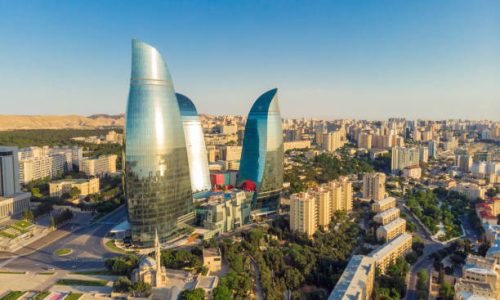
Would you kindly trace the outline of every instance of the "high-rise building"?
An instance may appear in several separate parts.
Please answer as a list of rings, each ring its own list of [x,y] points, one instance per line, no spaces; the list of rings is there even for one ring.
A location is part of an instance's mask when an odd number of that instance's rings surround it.
[[[382,200],[385,196],[385,185],[386,177],[384,173],[368,173],[364,174],[363,179],[363,198],[375,200],[375,201]]]
[[[291,195],[290,204],[290,230],[293,231],[304,233],[309,237],[313,235],[317,229],[317,213],[316,200],[314,196],[306,192],[300,193]]]
[[[0,147],[0,196],[9,196],[20,192],[19,180],[18,151],[17,147]]]
[[[463,172],[469,172],[471,169],[473,162],[473,157],[470,155],[457,155],[456,158],[456,166],[458,166],[459,170]]]
[[[360,133],[358,137],[358,146],[359,148],[370,149],[372,148],[372,135],[369,133]]]
[[[323,139],[322,146],[323,150],[330,152],[335,152],[338,148],[342,147],[345,143],[346,138],[345,137],[345,131],[339,130],[338,130],[326,133],[323,134]]]
[[[419,165],[420,158],[420,154],[419,149],[415,147],[411,148],[394,147],[392,148],[391,167],[391,171],[396,172],[400,171],[409,166]]]
[[[148,246],[153,245],[156,230],[160,239],[165,240],[174,237],[180,223],[184,223],[193,217],[192,208],[192,191],[191,187],[185,137],[179,107],[173,86],[172,80],[165,63],[159,52],[153,47],[143,42],[134,39],[132,43],[132,66],[130,88],[127,106],[125,132],[125,189],[128,205],[128,215],[131,226],[132,240],[137,243]]]
[[[438,143],[436,141],[432,140],[428,142],[429,156],[431,158],[435,159],[437,158],[438,148]]]
[[[208,159],[202,127],[196,108],[192,101],[187,97],[178,93],[176,95],[179,106],[185,136],[191,183],[192,191],[195,192],[210,190],[211,186],[208,167]]]
[[[279,106],[277,94],[277,89],[272,89],[259,97],[253,105],[251,109],[246,123],[242,154],[240,165],[239,184],[249,180],[256,184],[256,190],[252,204],[252,210],[260,210],[264,212],[271,212],[276,210],[279,203],[283,182],[283,165],[284,161],[283,144],[283,136]]]

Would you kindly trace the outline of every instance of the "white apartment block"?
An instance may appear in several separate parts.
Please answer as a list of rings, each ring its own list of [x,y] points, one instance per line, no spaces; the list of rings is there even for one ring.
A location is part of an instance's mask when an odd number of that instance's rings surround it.
[[[96,158],[89,158],[87,157],[82,159],[80,163],[80,172],[82,172],[89,176],[101,176],[109,174],[116,173],[116,167],[117,155],[103,155]]]

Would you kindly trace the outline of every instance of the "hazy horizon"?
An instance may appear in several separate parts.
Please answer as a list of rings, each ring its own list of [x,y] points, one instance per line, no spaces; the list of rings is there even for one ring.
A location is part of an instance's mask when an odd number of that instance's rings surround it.
[[[5,42],[0,49],[0,74],[3,83],[0,90],[1,115],[68,115],[117,114],[125,112],[130,74],[131,38],[136,37],[156,47],[166,60],[177,91],[191,98],[200,113],[215,115],[246,115],[255,99],[271,88],[278,87],[282,118],[353,119],[381,120],[391,117],[441,120],[445,119],[498,120],[500,108],[500,35],[500,1],[453,1],[436,1],[403,2],[395,1],[320,2],[256,1],[169,2],[77,1],[56,1],[0,2],[0,35]]]

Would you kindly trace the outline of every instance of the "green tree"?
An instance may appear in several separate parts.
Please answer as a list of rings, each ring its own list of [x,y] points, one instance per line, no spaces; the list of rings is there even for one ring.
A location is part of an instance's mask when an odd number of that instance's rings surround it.
[[[443,282],[443,283],[440,288],[439,293],[443,300],[453,300],[454,298],[454,288],[449,283]]]
[[[294,290],[300,286],[304,280],[304,276],[295,268],[291,267],[286,269],[285,274],[284,273],[286,287],[291,290]]]
[[[204,290],[200,288],[197,288],[193,290],[186,290],[182,291],[178,298],[181,300],[201,300],[205,299],[205,292]]]
[[[54,228],[56,227],[56,223],[54,218],[52,215],[50,218],[50,227]]]
[[[77,197],[81,194],[81,191],[76,187],[72,187],[69,192],[69,195],[71,199],[73,199]]]
[[[150,296],[152,290],[152,286],[150,284],[142,282],[135,282],[129,289],[129,291],[133,296],[138,297],[149,297],[149,294]]]
[[[113,291],[118,292],[128,292],[130,288],[132,285],[131,281],[126,277],[122,277],[124,276],[120,277],[113,283]]]
[[[33,212],[30,210],[26,210],[24,211],[23,211],[22,215],[24,220],[31,222],[34,222],[35,218]]]
[[[213,290],[213,299],[216,300],[229,300],[233,299],[233,295],[231,291],[226,285],[220,284]]]

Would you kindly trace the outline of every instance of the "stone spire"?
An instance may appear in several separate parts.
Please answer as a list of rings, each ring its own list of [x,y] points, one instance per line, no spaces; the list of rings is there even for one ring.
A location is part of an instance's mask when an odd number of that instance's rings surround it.
[[[163,282],[162,281],[162,276],[161,257],[161,251],[159,239],[157,229],[155,229],[155,252],[156,266],[155,279],[156,287],[158,287],[162,286]]]

